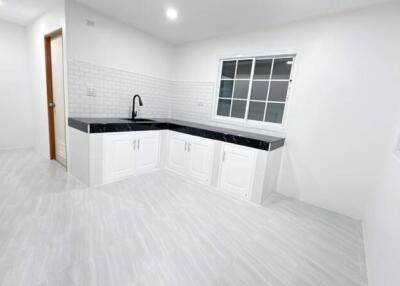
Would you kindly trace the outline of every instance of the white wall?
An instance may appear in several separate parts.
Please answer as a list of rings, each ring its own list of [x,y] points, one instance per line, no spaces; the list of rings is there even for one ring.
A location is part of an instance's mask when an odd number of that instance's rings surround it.
[[[65,28],[65,18],[64,5],[62,4],[55,7],[37,19],[28,26],[28,43],[30,64],[31,82],[32,80],[31,88],[33,101],[34,119],[34,143],[36,151],[45,157],[49,157],[49,141],[48,122],[47,101],[46,82],[45,65],[44,42],[44,36],[60,28]]]
[[[171,70],[174,58],[174,47],[172,45],[103,15],[91,9],[71,1],[67,1],[66,14],[68,45],[68,59],[73,60],[86,61],[101,66],[109,67],[164,79],[169,79],[171,75]],[[87,20],[94,21],[94,27],[86,25]]]
[[[262,32],[219,38],[182,45],[177,48],[176,80],[215,82],[217,77],[218,61],[220,57],[242,54],[271,54],[294,50],[298,52],[296,71],[287,127],[287,140],[279,187],[281,193],[288,195],[331,210],[357,218],[362,218],[367,195],[376,177],[377,166],[382,166],[383,160],[382,151],[387,143],[392,126],[392,118],[400,99],[399,94],[393,91],[398,91],[400,58],[396,56],[400,48],[400,42],[398,30],[400,26],[400,4],[391,4],[367,9],[269,29]]]
[[[393,151],[400,136],[400,124],[393,134],[391,143],[386,149],[387,161],[381,167],[382,171],[380,174],[378,183],[374,188],[367,205],[366,212],[364,219],[364,233],[369,281],[369,286],[395,286],[400,285],[400,274],[399,270],[400,262],[400,166],[400,158],[394,156]],[[397,113],[400,114],[400,108]]]
[[[6,22],[0,20],[0,116],[0,128],[1,132],[0,139],[0,149],[29,148],[33,147],[32,118],[32,105],[30,89],[30,82],[28,70],[28,53],[26,35],[26,31],[24,27]]]

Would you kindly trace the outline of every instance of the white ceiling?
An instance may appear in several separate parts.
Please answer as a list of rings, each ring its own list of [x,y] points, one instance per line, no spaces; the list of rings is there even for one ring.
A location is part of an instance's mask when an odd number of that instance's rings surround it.
[[[4,4],[0,6],[0,19],[19,24],[26,25],[36,18],[38,17],[54,6],[63,1],[61,0],[0,0]]]
[[[76,1],[135,27],[173,43],[182,43],[222,35],[247,32],[271,26],[333,13],[351,10],[378,3],[386,2],[390,0],[76,0]],[[0,0],[5,4],[0,6],[0,18],[12,22],[25,25],[62,0]],[[174,22],[167,20],[165,16],[166,7],[174,7],[178,10],[179,16],[178,20]]]
[[[270,26],[328,14],[351,10],[377,3],[388,2],[388,0],[111,0],[75,0],[79,2],[149,33],[173,43],[180,43],[212,37],[220,35],[247,32],[264,28]],[[179,17],[175,23],[165,19],[165,9],[172,6],[178,10]]]

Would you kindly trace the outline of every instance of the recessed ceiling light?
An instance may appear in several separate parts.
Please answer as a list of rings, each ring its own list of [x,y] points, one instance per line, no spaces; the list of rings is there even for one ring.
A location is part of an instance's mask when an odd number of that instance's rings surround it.
[[[166,11],[166,15],[168,19],[173,20],[177,19],[178,15],[178,13],[176,9],[174,8],[168,8]]]

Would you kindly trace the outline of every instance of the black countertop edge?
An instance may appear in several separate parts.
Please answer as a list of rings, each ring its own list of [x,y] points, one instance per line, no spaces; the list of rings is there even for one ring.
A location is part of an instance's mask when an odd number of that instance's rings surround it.
[[[286,139],[277,137],[246,132],[242,132],[238,130],[222,128],[178,120],[170,119],[154,119],[154,121],[148,122],[133,122],[126,119],[106,118],[69,118],[68,125],[83,132],[92,134],[95,133],[109,133],[135,131],[164,130],[169,130],[210,139],[246,146],[267,151],[271,151],[279,148],[283,146]]]

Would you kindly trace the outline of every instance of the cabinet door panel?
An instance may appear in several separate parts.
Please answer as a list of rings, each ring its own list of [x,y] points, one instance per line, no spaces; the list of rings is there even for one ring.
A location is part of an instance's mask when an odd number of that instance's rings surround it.
[[[136,144],[136,148],[134,153],[135,171],[142,172],[156,169],[158,165],[159,161],[159,146],[160,136],[159,132],[152,131],[150,132],[144,132],[137,136],[135,136]]]
[[[187,136],[186,136],[172,132],[170,132],[169,135],[169,141],[168,164],[169,168],[170,168],[178,172],[183,173],[182,174],[186,172],[187,160],[187,150],[186,146],[187,142]]]
[[[121,178],[125,177],[133,173],[134,169],[133,150],[133,141],[131,135],[111,135],[106,138],[105,157],[105,178],[107,182],[112,181]]]
[[[190,175],[194,177],[198,180],[205,182],[209,182],[211,174],[213,153],[214,149],[214,143],[210,140],[205,139],[192,136],[189,142],[189,157],[190,155],[189,164],[189,168],[188,168]]]
[[[255,169],[255,154],[254,150],[247,148],[225,144],[223,151],[223,160],[221,172],[221,186],[222,190],[242,197],[249,198]]]

